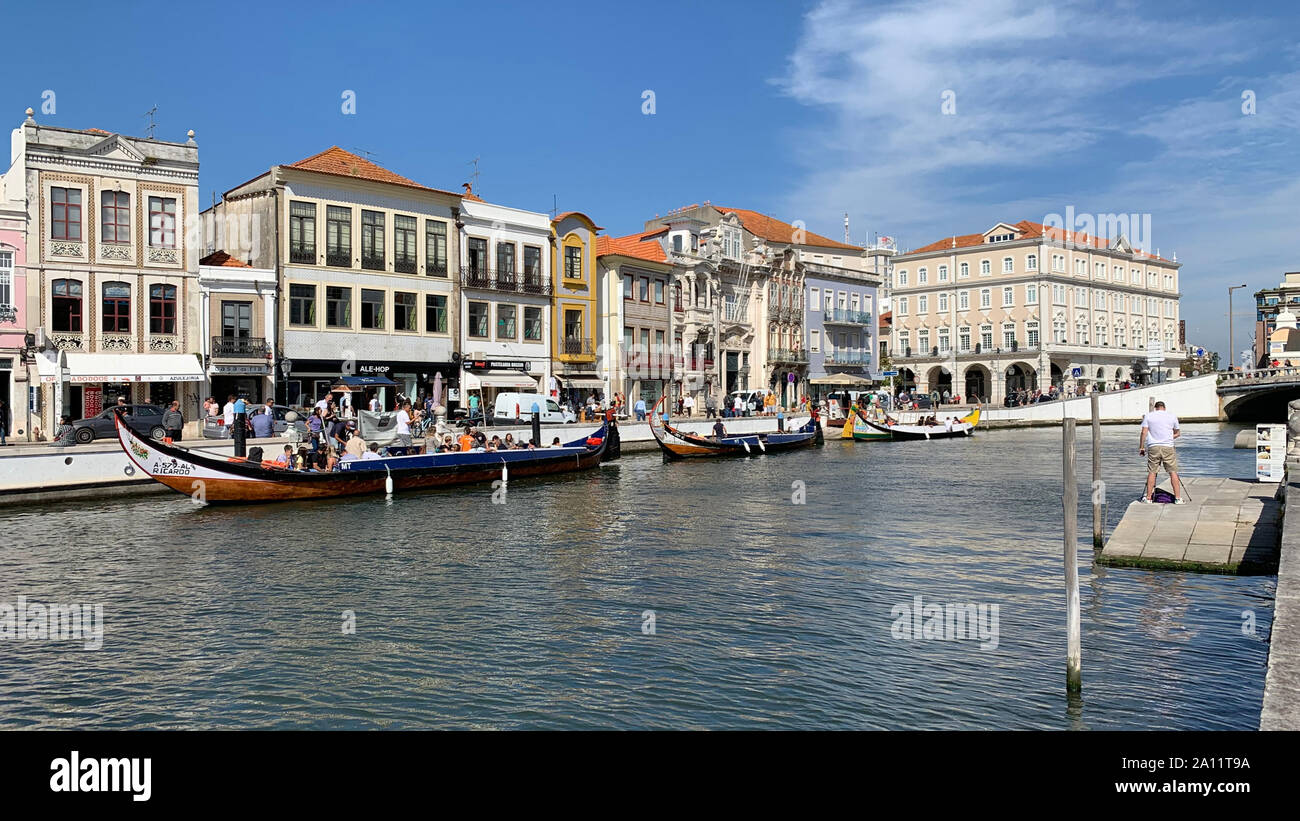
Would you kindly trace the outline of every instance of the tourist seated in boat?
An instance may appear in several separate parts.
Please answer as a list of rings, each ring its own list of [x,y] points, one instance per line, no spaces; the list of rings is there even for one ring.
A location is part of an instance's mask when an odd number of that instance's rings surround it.
[[[295,459],[292,445],[285,444],[283,451],[277,458],[276,462],[288,469],[292,469]]]
[[[559,437],[554,437],[550,447],[562,447],[561,441]]]
[[[502,442],[498,435],[494,435],[486,445],[485,450],[489,452],[494,452],[502,449]]]
[[[376,460],[380,459],[378,443],[370,443],[366,452],[361,457],[362,460]]]
[[[506,449],[512,449],[516,447],[516,443],[511,433],[506,433],[504,440],[504,444],[498,447],[500,450],[503,446]]]
[[[714,438],[720,439],[726,436],[725,428],[721,419],[717,419],[712,429]]]

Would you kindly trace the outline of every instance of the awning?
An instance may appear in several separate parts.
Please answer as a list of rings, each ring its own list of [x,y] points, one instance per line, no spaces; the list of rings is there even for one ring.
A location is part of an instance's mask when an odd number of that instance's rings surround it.
[[[809,380],[809,384],[823,386],[843,386],[866,385],[872,384],[872,380],[867,378],[852,374],[833,375],[835,374],[814,378]]]
[[[605,385],[603,381],[598,379],[567,379],[569,380],[562,380],[564,388],[589,389],[603,389]]]
[[[351,388],[380,387],[396,387],[397,383],[387,377],[370,375],[372,376],[344,376],[334,381],[336,385],[341,385]]]
[[[537,380],[519,373],[481,373],[476,375],[481,387],[502,388],[516,388],[536,391],[538,386]]]
[[[205,377],[201,364],[196,356],[189,354],[90,354],[68,353],[66,357],[69,383],[84,384],[119,382],[180,382],[203,381]]]
[[[57,363],[49,359],[42,354],[38,353],[35,358],[40,383],[54,383],[58,382],[59,376],[59,367]]]

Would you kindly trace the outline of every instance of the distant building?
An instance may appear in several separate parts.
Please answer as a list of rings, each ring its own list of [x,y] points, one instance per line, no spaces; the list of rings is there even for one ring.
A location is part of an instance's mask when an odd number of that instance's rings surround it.
[[[1256,366],[1261,366],[1271,358],[1270,347],[1272,334],[1278,327],[1278,314],[1284,311],[1300,311],[1300,272],[1285,272],[1283,281],[1275,288],[1263,289],[1255,293],[1256,307],[1256,317],[1253,347],[1253,359]],[[1222,364],[1239,365],[1236,352],[1232,352],[1231,361]]]
[[[663,247],[661,230],[614,238],[598,237],[597,254],[599,283],[597,309],[601,324],[598,335],[600,377],[608,386],[607,393],[623,393],[630,406],[642,398],[650,408],[670,389],[675,375],[684,367],[680,317],[684,312],[681,285],[674,276],[674,269]]]
[[[199,274],[201,338],[204,346],[204,364],[207,382],[204,392],[224,403],[229,395],[242,396],[251,401],[258,402],[275,396],[275,373],[278,307],[277,298],[277,276],[274,268],[256,268],[223,252],[216,252],[200,259]]]

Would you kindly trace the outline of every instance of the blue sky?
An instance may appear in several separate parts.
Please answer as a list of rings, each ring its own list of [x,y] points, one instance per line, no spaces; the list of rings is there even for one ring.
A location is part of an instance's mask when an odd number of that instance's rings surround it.
[[[1294,169],[1300,125],[1300,10],[1285,4],[1217,3],[1041,2],[998,0],[875,3],[853,0],[795,2],[525,3],[348,3],[172,4],[161,16],[156,7],[94,6],[62,12],[54,30],[46,10],[29,5],[6,10],[9,56],[0,105],[15,126],[29,104],[43,123],[141,134],[155,103],[158,138],[180,140],[193,128],[200,146],[202,202],[281,162],[293,162],[337,143],[427,185],[458,190],[480,156],[480,190],[490,201],[537,210],[584,210],[612,234],[630,233],[657,213],[702,200],[760,210],[838,239],[846,210],[858,243],[872,232],[893,235],[912,248],[954,233],[980,232],[998,221],[1041,220],[1049,213],[1150,213],[1153,245],[1183,263],[1183,312],[1190,340],[1221,350],[1226,344],[1226,286],[1275,286],[1286,269],[1298,270],[1300,183]],[[1237,292],[1237,349],[1248,344],[1253,310]],[[356,91],[356,115],[341,113],[343,90]],[[642,114],[644,90],[655,92],[655,114]],[[55,113],[40,111],[45,90],[55,91]],[[1255,114],[1243,114],[1242,93],[1254,92]],[[951,91],[956,113],[941,113],[944,91]],[[89,42],[113,43],[114,49],[88,50]],[[64,47],[50,60],[53,33]]]

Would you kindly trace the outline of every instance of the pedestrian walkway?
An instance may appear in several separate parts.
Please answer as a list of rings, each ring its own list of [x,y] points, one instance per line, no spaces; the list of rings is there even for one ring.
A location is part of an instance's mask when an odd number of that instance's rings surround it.
[[[1188,502],[1183,505],[1132,502],[1097,558],[1099,564],[1105,565],[1231,574],[1252,574],[1277,572],[1281,504],[1273,498],[1279,485],[1248,480],[1208,477],[1182,477]]]

